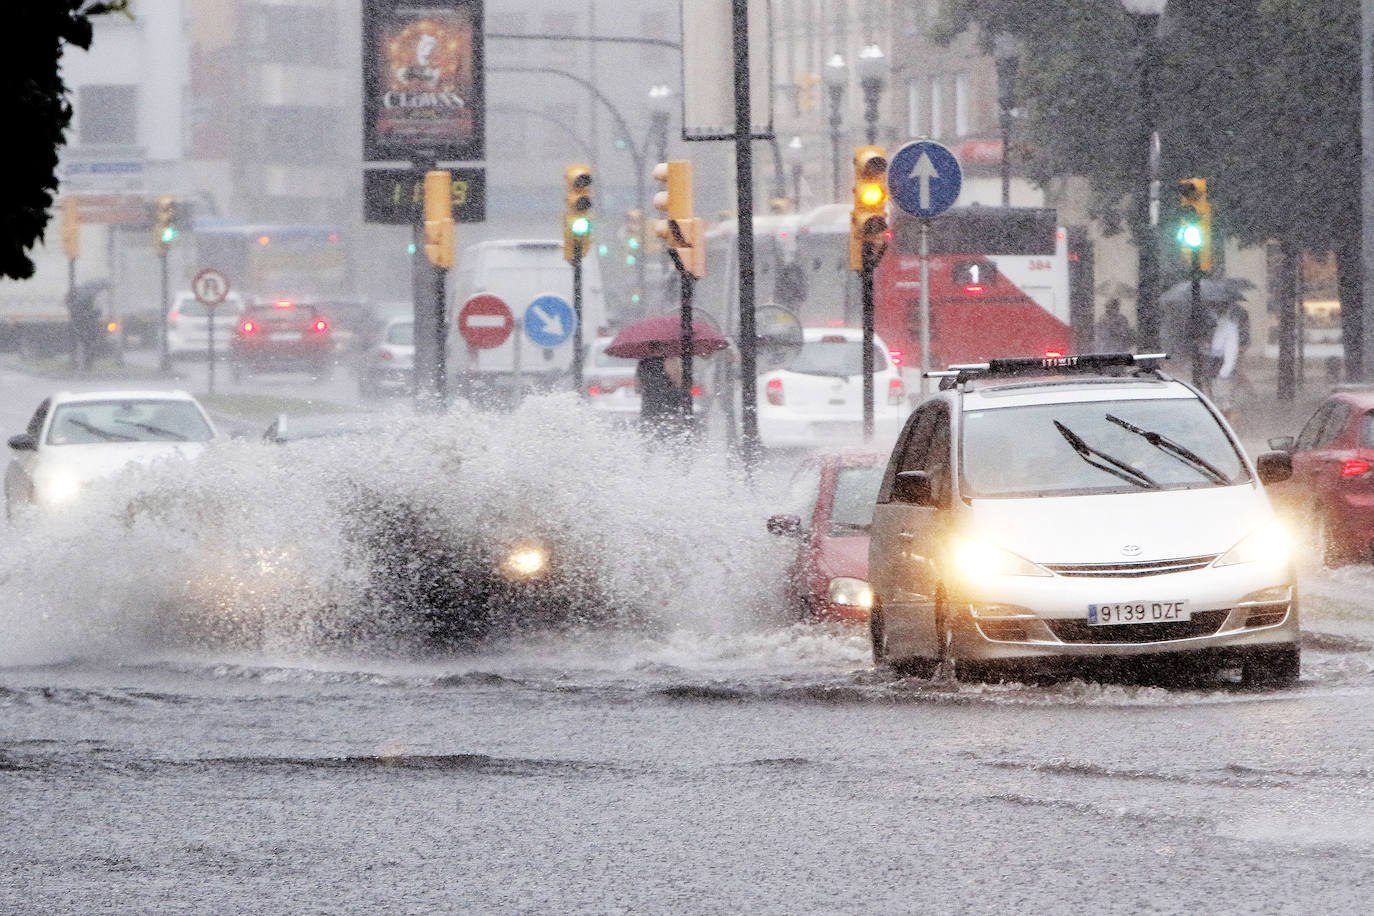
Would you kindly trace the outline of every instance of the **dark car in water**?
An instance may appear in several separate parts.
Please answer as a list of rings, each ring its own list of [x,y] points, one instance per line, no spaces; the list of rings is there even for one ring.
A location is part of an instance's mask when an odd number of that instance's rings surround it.
[[[332,371],[335,360],[335,342],[330,323],[324,314],[313,305],[282,299],[266,305],[254,305],[244,309],[230,342],[231,371],[236,381],[249,372],[277,370],[306,371],[317,377],[327,377]]]

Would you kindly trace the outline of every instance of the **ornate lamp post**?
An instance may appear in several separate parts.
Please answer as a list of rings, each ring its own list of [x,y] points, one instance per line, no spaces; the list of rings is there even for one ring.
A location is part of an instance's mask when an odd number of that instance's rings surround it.
[[[1010,206],[1010,143],[1016,99],[1015,86],[1020,59],[1021,43],[1017,37],[1009,33],[998,33],[994,39],[994,56],[996,67],[1000,118],[1001,150],[1000,175],[1001,181],[1001,203],[1004,208]]]
[[[848,68],[842,55],[835,52],[823,67],[823,80],[829,94],[832,155],[833,199],[840,200],[840,152],[842,113],[841,108],[848,80]]]
[[[877,142],[877,125],[879,117],[879,103],[882,92],[887,84],[889,67],[882,50],[875,44],[869,44],[860,51],[858,63],[858,71],[865,104],[866,142],[871,145]]]
[[[1154,105],[1151,78],[1157,52],[1155,39],[1160,18],[1168,0],[1121,0],[1134,25],[1139,83],[1138,135],[1136,146],[1140,171],[1147,185],[1137,197],[1134,221],[1138,252],[1137,302],[1138,348],[1145,352],[1157,351],[1161,344],[1161,319],[1158,302],[1158,257],[1153,200],[1157,196],[1158,164],[1154,126]]]

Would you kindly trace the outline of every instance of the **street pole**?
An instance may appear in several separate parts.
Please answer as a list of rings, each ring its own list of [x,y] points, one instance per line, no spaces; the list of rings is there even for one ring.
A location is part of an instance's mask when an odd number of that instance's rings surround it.
[[[732,0],[733,62],[733,83],[735,106],[735,133],[739,283],[739,329],[741,392],[742,455],[747,472],[752,472],[760,455],[757,408],[755,284],[752,186],[751,113],[749,70],[748,0]]]
[[[923,399],[928,387],[926,374],[931,370],[930,361],[931,357],[930,346],[931,341],[929,285],[929,235],[930,219],[924,218],[919,221],[920,225],[920,234],[919,253],[921,290],[920,303],[921,380],[919,389]]]
[[[583,383],[584,375],[582,278],[583,242],[579,240],[575,244],[572,263],[573,277],[573,304],[575,320],[573,339],[572,369],[574,389],[581,398],[586,396]]]
[[[874,271],[877,259],[871,242],[863,242],[863,266],[860,272],[862,295],[862,370],[864,379],[863,400],[863,438],[865,443],[871,443],[874,435],[874,340]]]
[[[160,372],[169,373],[172,367],[169,348],[168,331],[168,316],[171,305],[169,286],[169,275],[167,246],[163,245],[164,250],[159,254],[161,281],[161,314],[159,324],[160,331],[159,338],[159,350],[160,354],[159,365]]]
[[[1154,107],[1151,76],[1156,52],[1155,34],[1160,13],[1131,13],[1136,32],[1135,39],[1139,54],[1138,60],[1140,87],[1139,134],[1135,145],[1139,157],[1139,173],[1147,182],[1146,188],[1136,194],[1134,225],[1138,253],[1137,266],[1137,321],[1140,349],[1154,353],[1162,348],[1161,320],[1158,298],[1158,255],[1149,190],[1153,182],[1151,173],[1152,161]]]
[[[1204,346],[1203,341],[1193,341],[1195,351],[1192,355],[1194,385],[1202,387],[1209,396],[1211,392],[1211,377],[1209,372],[1205,371],[1210,353],[1210,341]],[[1200,284],[1202,273],[1200,267],[1200,252],[1194,248],[1192,255],[1192,263],[1190,269],[1190,316],[1196,317],[1202,315]]]
[[[686,395],[681,404],[683,424],[684,429],[691,433],[695,420],[693,390],[693,353],[694,349],[693,300],[695,277],[691,272],[683,268],[679,262],[681,296],[680,313],[680,341],[682,385]]]

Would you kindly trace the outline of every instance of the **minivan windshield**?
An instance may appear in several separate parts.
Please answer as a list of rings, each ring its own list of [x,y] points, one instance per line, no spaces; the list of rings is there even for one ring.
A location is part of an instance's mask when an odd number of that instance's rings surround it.
[[[1199,488],[1247,483],[1250,478],[1236,445],[1201,401],[1183,398],[1047,404],[976,410],[964,414],[961,447],[961,490],[968,497],[1026,497]]]

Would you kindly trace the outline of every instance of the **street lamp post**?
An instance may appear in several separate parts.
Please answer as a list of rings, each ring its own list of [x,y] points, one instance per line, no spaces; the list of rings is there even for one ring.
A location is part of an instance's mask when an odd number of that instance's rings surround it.
[[[1158,350],[1161,344],[1161,319],[1158,300],[1158,250],[1152,201],[1156,186],[1158,162],[1155,149],[1152,77],[1157,50],[1155,40],[1160,19],[1168,0],[1120,0],[1134,25],[1139,83],[1138,135],[1135,143],[1141,171],[1147,184],[1137,196],[1134,221],[1138,252],[1137,301],[1138,348],[1148,353]]]
[[[996,67],[1000,120],[1001,148],[1000,174],[1001,184],[1001,203],[1003,207],[1010,207],[1010,143],[1015,104],[1015,84],[1019,65],[1021,48],[1019,38],[1009,33],[998,33],[994,39],[994,56]]]
[[[801,189],[803,169],[803,144],[800,136],[794,135],[788,143],[785,149],[785,155],[790,165],[792,189],[793,211],[799,213],[801,209]]]
[[[859,55],[858,71],[865,104],[866,142],[871,145],[877,142],[877,126],[879,118],[879,103],[882,92],[886,86],[888,75],[888,63],[881,49],[875,44],[869,44],[862,49]]]
[[[832,153],[833,200],[839,200],[840,192],[840,152],[842,113],[841,107],[848,80],[848,69],[842,55],[835,52],[827,62],[823,70],[823,79],[828,91],[830,104],[830,122]]]

